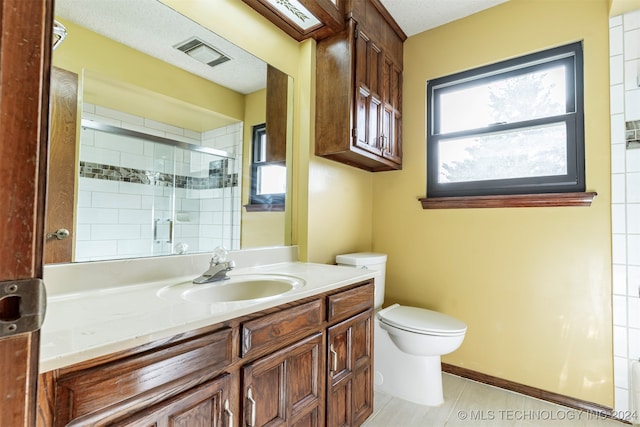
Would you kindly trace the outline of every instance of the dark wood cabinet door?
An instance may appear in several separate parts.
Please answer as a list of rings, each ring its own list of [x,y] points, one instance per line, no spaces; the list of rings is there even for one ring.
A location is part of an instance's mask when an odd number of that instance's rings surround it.
[[[380,87],[382,64],[382,52],[369,36],[361,30],[360,26],[356,26],[355,57],[355,80],[356,86],[355,97],[355,138],[354,145],[377,155],[382,155],[380,140],[382,109],[382,101],[380,93]]]
[[[229,400],[230,392],[231,376],[227,374],[192,389],[113,425],[114,426],[143,427],[230,427],[235,425],[234,416],[230,409],[233,405]]]
[[[324,389],[320,374],[324,369],[323,357],[324,351],[324,333],[317,333],[299,342],[249,364],[242,369],[243,393],[243,426],[324,426]]]
[[[327,426],[360,426],[373,411],[372,363],[373,337],[372,309],[344,321],[328,329],[327,380]]]
[[[381,132],[381,145],[382,155],[386,158],[401,166],[402,159],[401,134],[401,98],[402,72],[400,69],[389,56],[385,56],[382,71],[382,100],[383,100]]]
[[[266,125],[267,145],[266,162],[286,162],[287,125],[288,117],[287,111],[289,99],[288,88],[288,75],[269,65],[267,67],[267,84],[266,95],[267,99],[266,110]]]

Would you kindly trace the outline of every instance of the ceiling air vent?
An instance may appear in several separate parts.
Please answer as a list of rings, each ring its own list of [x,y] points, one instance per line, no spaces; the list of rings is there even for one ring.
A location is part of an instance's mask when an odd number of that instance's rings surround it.
[[[199,39],[194,37],[186,41],[175,46],[174,47],[202,63],[207,65],[213,67],[231,59],[219,51]]]

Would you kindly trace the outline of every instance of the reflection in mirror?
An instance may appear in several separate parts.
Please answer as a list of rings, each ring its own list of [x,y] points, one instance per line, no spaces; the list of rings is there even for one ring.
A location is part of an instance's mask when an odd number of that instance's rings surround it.
[[[258,211],[243,206],[251,206],[252,126],[267,122],[267,144],[284,153],[290,136],[291,78],[278,71],[155,0],[118,1],[108,0],[57,0],[55,17],[67,28],[68,36],[53,54],[54,68],[52,90],[51,150],[47,212],[47,232],[65,228],[71,231],[69,239],[48,238],[45,248],[46,263],[84,261],[212,251],[214,247],[222,245],[230,249],[290,244],[288,213],[275,208]],[[197,42],[194,37],[215,49],[230,59],[221,60]],[[279,78],[279,86],[267,82],[267,69]],[[191,49],[196,53],[193,58],[184,54]],[[175,48],[189,42],[188,48]]]
[[[216,246],[239,249],[239,231],[236,227],[240,204],[237,175],[233,153],[241,136],[239,123],[216,129],[213,135],[204,135],[203,140],[215,139],[221,134],[230,145],[227,151],[203,147],[194,143],[184,143],[168,138],[102,124],[93,114],[93,120],[82,119],[79,170],[75,261],[81,261],[207,251]],[[84,104],[85,111],[94,110],[95,106]],[[121,114],[123,121],[131,118]],[[208,145],[219,145],[213,141]]]

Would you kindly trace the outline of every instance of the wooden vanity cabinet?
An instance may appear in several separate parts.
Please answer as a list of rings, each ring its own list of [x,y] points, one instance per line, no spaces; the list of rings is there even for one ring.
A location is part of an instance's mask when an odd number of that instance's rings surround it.
[[[208,327],[41,374],[38,395],[37,426],[225,426],[359,426],[372,412],[372,368],[373,334],[372,324],[373,284],[370,280],[339,290],[303,299]]]
[[[402,44],[406,37],[378,0],[352,0],[349,5],[350,11],[345,31],[318,42],[316,54],[316,133],[315,154],[370,171],[402,169],[401,105],[402,101]]]
[[[345,319],[327,329],[327,426],[357,426],[363,423],[373,410],[373,312],[372,305],[374,288],[372,284],[342,292],[328,297],[329,321]]]

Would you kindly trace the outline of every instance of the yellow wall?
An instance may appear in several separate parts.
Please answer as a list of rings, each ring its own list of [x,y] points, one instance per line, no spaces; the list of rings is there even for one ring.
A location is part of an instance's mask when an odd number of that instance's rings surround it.
[[[608,39],[608,0],[558,0],[552,1],[511,0],[497,7],[409,38],[404,46],[403,127],[404,158],[402,171],[376,174],[373,179],[373,250],[388,253],[386,303],[399,302],[433,309],[456,316],[468,324],[468,332],[460,349],[442,359],[448,363],[542,389],[609,406],[613,403],[611,291],[609,82]],[[427,80],[578,40],[584,40],[585,88],[586,180],[588,190],[599,194],[591,207],[423,210],[417,200],[426,192],[425,89]]]

